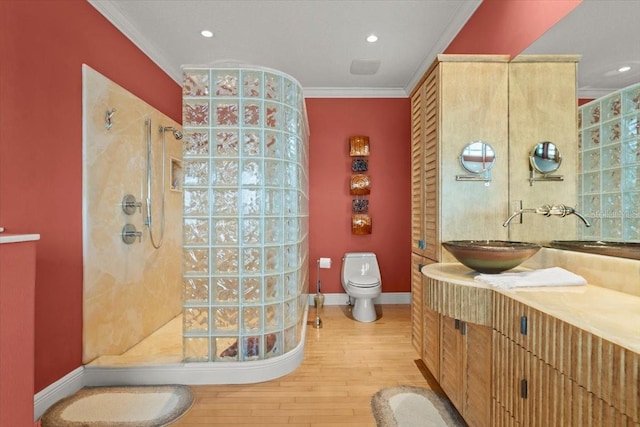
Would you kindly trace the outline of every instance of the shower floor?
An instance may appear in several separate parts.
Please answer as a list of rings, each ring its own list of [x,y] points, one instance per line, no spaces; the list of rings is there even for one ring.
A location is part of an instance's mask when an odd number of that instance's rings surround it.
[[[146,365],[182,363],[183,354],[182,333],[182,315],[180,314],[150,335],[121,355],[114,355],[102,356],[97,358],[87,365],[91,366],[111,367],[115,366]]]

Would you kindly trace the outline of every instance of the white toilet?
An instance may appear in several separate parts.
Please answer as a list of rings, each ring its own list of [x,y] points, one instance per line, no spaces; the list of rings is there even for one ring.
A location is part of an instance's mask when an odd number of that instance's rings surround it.
[[[362,322],[371,322],[375,321],[377,317],[373,300],[381,294],[381,276],[377,260],[375,253],[367,252],[359,252],[357,253],[346,253],[342,260],[342,270],[341,279],[343,287],[350,299],[355,301],[352,310],[352,314],[355,320]]]

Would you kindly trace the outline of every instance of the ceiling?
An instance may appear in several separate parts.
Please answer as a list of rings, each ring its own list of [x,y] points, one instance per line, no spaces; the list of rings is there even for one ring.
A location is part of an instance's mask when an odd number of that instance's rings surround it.
[[[444,50],[480,4],[479,0],[145,0],[87,0],[176,81],[181,83],[181,66],[186,65],[206,65],[226,63],[251,64],[280,70],[296,78],[303,87],[307,97],[404,97],[411,91],[436,56]],[[640,0],[584,0],[580,5],[522,53],[529,54],[579,54],[578,76],[579,98],[596,98],[640,81],[640,26],[637,22],[640,11]],[[351,74],[353,61],[366,67],[379,60],[379,70],[373,75]],[[380,38],[376,43],[368,43],[365,39],[372,32]],[[205,28],[215,35],[206,39],[199,34]],[[633,68],[624,74],[616,71],[624,64]]]

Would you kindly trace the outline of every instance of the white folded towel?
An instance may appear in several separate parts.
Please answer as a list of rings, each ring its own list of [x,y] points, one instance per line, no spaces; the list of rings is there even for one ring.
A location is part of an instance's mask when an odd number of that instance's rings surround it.
[[[486,283],[499,288],[507,289],[521,287],[569,286],[586,285],[586,280],[582,277],[564,269],[559,267],[542,269],[516,273],[484,274],[479,274],[475,276],[475,280]]]

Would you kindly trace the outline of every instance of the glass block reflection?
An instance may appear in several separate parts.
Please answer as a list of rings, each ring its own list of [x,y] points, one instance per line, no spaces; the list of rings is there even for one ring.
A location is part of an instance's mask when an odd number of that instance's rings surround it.
[[[183,252],[183,261],[184,271],[186,275],[197,274],[203,274],[208,273],[209,259],[209,248],[201,249],[189,248],[185,248]]]
[[[261,302],[262,287],[261,278],[257,277],[246,277],[242,279],[242,288],[243,302],[253,304]]]
[[[183,126],[204,126],[208,125],[209,121],[209,103],[201,101],[185,101],[183,108]]]
[[[208,307],[186,307],[183,312],[183,328],[185,333],[191,333],[206,332],[209,328],[208,323],[209,319],[208,314]]]
[[[213,320],[212,321],[212,326],[215,331],[238,331],[238,317],[239,309],[236,307],[214,307],[212,311]]]
[[[193,70],[188,72],[183,72],[183,95],[188,97],[191,96],[209,96],[209,70]]]
[[[213,237],[215,245],[237,245],[239,232],[238,223],[238,218],[213,218],[212,222],[214,233]]]
[[[205,362],[209,360],[209,338],[183,338],[183,362]]]
[[[184,245],[206,245],[209,240],[209,219],[191,218],[184,218],[183,239]]]
[[[581,168],[584,172],[579,197],[583,204],[582,209],[591,221],[592,227],[579,231],[582,239],[639,242],[638,229],[639,220],[638,211],[639,201],[637,196],[640,185],[640,154],[639,150],[640,136],[640,83],[613,93],[604,98],[593,101],[580,107],[582,120],[579,134],[581,138],[582,163]],[[601,152],[596,159],[596,153],[601,145]]]
[[[262,307],[252,306],[243,308],[243,333],[254,333],[260,331],[262,328]]]
[[[183,278],[183,297],[185,303],[205,303],[209,301],[209,278]]]
[[[204,186],[208,184],[209,180],[209,165],[207,160],[184,160],[183,163],[184,186]]]
[[[213,279],[213,303],[237,303],[239,300],[239,279],[236,277],[218,277]]]
[[[238,72],[214,71],[215,83],[215,95],[227,97],[228,96],[238,96]]]
[[[299,84],[289,77],[276,71],[261,69],[185,69],[183,73],[183,125],[185,136],[183,143],[183,237],[184,355],[184,361],[239,362],[269,358],[285,354],[299,344],[305,326],[302,322],[307,309],[308,267],[308,136],[302,132],[306,121],[303,95]]]
[[[222,156],[237,156],[239,152],[238,143],[238,132],[227,131],[229,132],[216,132],[216,154]]]
[[[183,146],[184,152],[183,151],[184,157],[197,156],[209,156],[209,132],[202,132],[192,131],[190,132],[185,132],[185,138]]]

